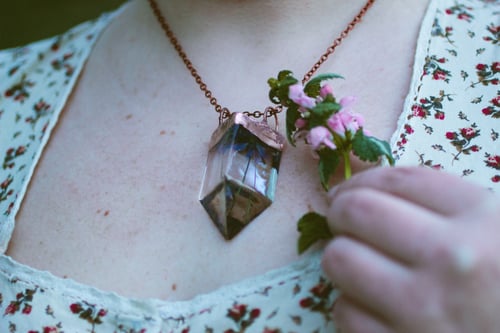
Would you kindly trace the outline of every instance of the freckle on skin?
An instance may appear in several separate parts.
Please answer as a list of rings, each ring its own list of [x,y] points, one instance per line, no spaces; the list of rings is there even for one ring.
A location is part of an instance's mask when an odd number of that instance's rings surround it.
[[[176,133],[175,131],[171,131],[170,134],[171,135],[173,136],[177,134]]]
[[[175,283],[171,285],[173,286],[171,287],[172,291],[176,291],[177,287],[177,286]]]
[[[127,120],[131,119],[133,116],[132,114],[128,114],[126,117]]]
[[[108,210],[104,212],[104,216],[108,216],[109,214],[109,210]]]
[[[160,132],[160,136],[161,134],[162,136],[166,134],[166,132],[167,131],[163,130]]]

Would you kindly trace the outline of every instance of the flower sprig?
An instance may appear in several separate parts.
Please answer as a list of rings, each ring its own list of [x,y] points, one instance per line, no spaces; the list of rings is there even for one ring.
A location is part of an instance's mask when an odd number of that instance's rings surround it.
[[[373,137],[364,127],[364,120],[361,114],[354,112],[353,108],[356,98],[351,95],[337,100],[330,85],[323,82],[343,77],[332,73],[318,75],[304,85],[296,79],[291,71],[285,70],[280,72],[276,78],[271,78],[267,81],[270,87],[269,98],[273,103],[283,105],[286,109],[286,134],[289,142],[295,146],[298,140],[303,139],[313,150],[318,158],[318,168],[320,180],[325,191],[329,191],[330,179],[343,162],[345,179],[349,179],[352,175],[351,154],[363,161],[377,163],[384,157],[391,166],[394,162],[389,144],[385,141]],[[334,237],[328,227],[326,217],[317,213],[311,212],[304,215],[298,222],[299,235],[298,250],[301,254],[317,241]]]

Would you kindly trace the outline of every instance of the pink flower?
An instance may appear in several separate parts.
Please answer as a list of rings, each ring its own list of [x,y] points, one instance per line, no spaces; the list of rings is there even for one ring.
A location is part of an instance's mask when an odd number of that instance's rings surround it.
[[[303,118],[298,118],[295,123],[295,127],[298,129],[302,129],[306,127],[307,125],[307,120]]]
[[[342,107],[342,109],[346,109],[350,110],[357,100],[358,99],[354,96],[346,96],[341,99],[339,103]]]
[[[330,129],[342,137],[345,137],[345,133],[349,131],[349,132],[353,133],[360,129],[364,124],[364,118],[359,114],[348,111],[341,110],[333,115],[328,119],[327,124]]]
[[[291,85],[289,88],[289,97],[292,101],[300,106],[310,109],[314,107],[316,104],[316,102],[314,98],[307,96],[303,90],[303,88],[302,84],[298,83],[297,84]]]
[[[326,84],[325,85],[321,87],[320,91],[320,95],[323,99],[327,97],[329,95],[333,95],[333,89],[330,85]]]
[[[319,126],[312,128],[307,137],[307,142],[311,145],[314,150],[318,150],[322,145],[326,146],[331,149],[336,149],[336,147],[332,140],[333,136],[327,128],[322,126]]]

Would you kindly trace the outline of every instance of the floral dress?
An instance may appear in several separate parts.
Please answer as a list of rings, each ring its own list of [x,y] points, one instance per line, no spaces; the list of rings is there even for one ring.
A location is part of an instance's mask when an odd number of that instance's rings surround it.
[[[156,299],[132,299],[105,292],[22,265],[4,254],[0,256],[0,332],[44,333],[55,332],[129,333],[138,332],[256,332],[261,333],[334,332],[331,313],[336,291],[320,270],[320,252],[305,257],[299,262],[195,298],[189,301],[167,302]],[[398,165],[420,165],[452,172],[495,191],[500,190],[500,113],[499,0],[432,0],[423,21],[416,54],[412,84],[391,145]],[[0,170],[0,254],[5,252],[15,224],[15,217],[34,171],[53,128],[99,35],[124,8],[91,22],[85,23],[60,36],[26,46],[0,52],[0,156],[2,163]]]

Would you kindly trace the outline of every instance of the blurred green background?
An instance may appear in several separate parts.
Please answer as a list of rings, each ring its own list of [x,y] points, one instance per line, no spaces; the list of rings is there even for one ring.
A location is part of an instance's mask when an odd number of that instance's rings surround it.
[[[112,10],[126,1],[124,0],[0,0],[0,49],[23,45],[27,43],[59,34],[76,25],[82,22],[97,17],[101,12]]]

